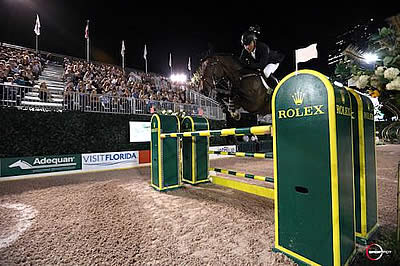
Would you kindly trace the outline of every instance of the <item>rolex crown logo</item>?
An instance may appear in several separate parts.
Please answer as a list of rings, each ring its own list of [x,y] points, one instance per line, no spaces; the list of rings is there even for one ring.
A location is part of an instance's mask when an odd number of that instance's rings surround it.
[[[292,100],[293,99],[295,104],[297,105],[301,105],[303,102],[304,96],[302,92],[300,91],[295,92],[292,96]]]

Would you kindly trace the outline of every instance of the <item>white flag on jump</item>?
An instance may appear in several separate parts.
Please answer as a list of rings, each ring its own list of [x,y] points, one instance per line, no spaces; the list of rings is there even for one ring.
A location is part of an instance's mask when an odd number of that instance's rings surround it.
[[[191,60],[189,56],[188,63],[188,70],[191,71]]]
[[[40,34],[40,26],[41,28],[39,17],[37,13],[36,23],[35,24],[34,31],[37,36],[41,35]]]
[[[299,49],[295,51],[295,55],[296,65],[301,62],[305,62],[318,57],[317,47],[317,43],[313,44],[312,44],[305,48]]]
[[[169,67],[172,68],[172,56],[170,52],[169,57]]]

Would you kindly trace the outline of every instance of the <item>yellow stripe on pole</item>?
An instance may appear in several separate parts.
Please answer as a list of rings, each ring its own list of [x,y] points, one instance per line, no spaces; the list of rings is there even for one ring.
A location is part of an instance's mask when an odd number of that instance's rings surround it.
[[[236,176],[241,177],[245,177],[245,173],[241,172],[236,172]]]
[[[177,133],[172,133],[171,132],[170,137],[177,137]]]
[[[203,132],[199,132],[199,136],[210,136],[210,131],[205,131]]]
[[[183,135],[184,137],[188,137],[192,136],[192,132],[184,132]]]
[[[237,152],[236,151],[235,156],[240,157],[245,157],[245,153],[243,152]]]
[[[264,176],[260,176],[256,175],[254,177],[255,180],[264,181],[265,181],[265,177]]]
[[[266,156],[266,154],[262,153],[254,153],[254,158],[265,158]]]
[[[231,135],[235,135],[235,131],[236,129],[234,128],[230,128],[232,129],[222,129],[221,132],[221,136],[227,135],[225,136]]]
[[[257,135],[261,135],[270,134],[271,132],[271,126],[257,126],[255,127],[251,127],[250,129],[250,133]]]

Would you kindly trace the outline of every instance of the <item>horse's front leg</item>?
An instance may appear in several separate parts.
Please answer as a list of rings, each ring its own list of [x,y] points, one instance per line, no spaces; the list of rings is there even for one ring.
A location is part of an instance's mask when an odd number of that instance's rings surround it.
[[[228,108],[228,110],[233,119],[238,120],[240,120],[241,116],[241,114],[239,110],[240,107],[237,101],[236,97],[229,97]]]

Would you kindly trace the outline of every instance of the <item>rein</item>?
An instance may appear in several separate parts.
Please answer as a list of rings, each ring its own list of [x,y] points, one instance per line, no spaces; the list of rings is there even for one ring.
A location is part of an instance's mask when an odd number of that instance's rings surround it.
[[[216,61],[210,63],[210,67],[218,66],[219,65],[222,69],[223,75],[220,77],[219,78],[215,76],[214,72],[212,72],[212,79],[213,85],[215,90],[226,94],[231,94],[232,84],[231,80],[226,77],[227,76],[226,73],[227,73],[226,68],[220,61],[217,57]]]

